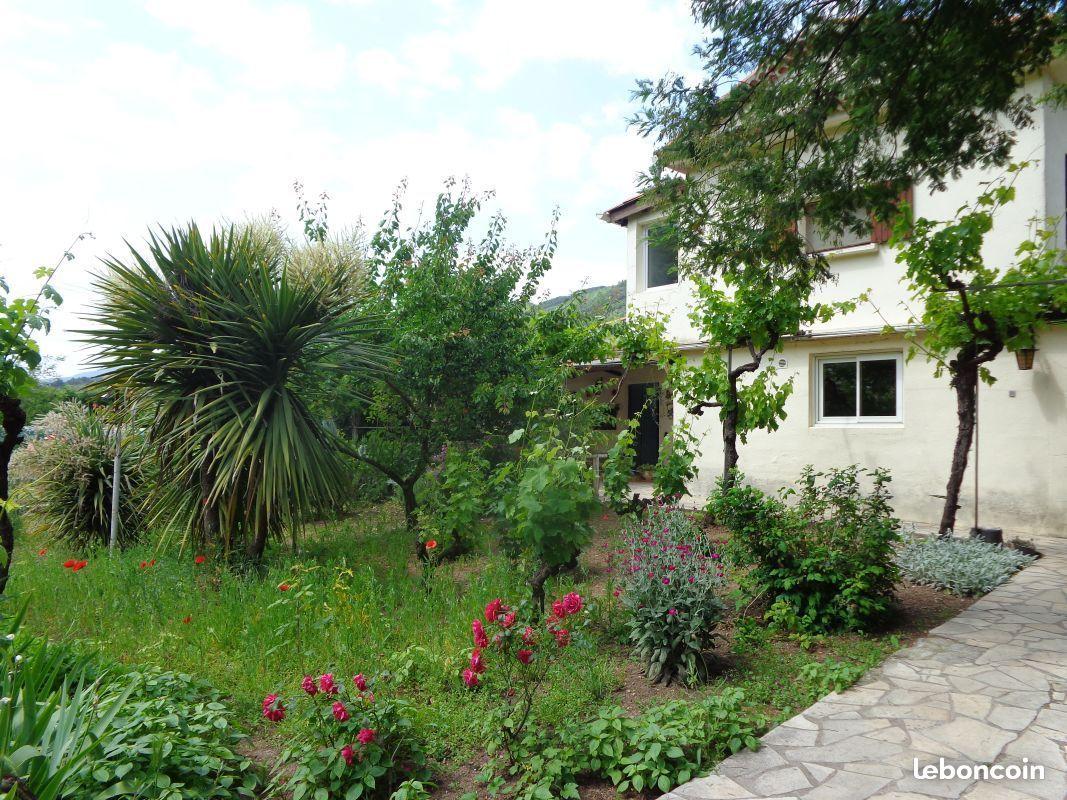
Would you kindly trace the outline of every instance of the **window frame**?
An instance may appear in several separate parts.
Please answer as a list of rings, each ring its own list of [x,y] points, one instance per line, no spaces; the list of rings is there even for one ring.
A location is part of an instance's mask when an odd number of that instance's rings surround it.
[[[868,209],[862,209],[870,224],[867,240],[847,244],[817,249],[812,247],[810,237],[812,233],[810,229],[813,224],[812,215],[813,207],[809,205],[806,209],[801,222],[803,227],[803,237],[806,252],[811,255],[841,252],[846,252],[856,248],[864,248],[881,243],[877,235],[876,224]]]
[[[679,285],[681,279],[678,272],[679,262],[679,252],[675,247],[675,269],[673,282],[664,283],[653,286],[649,285],[649,257],[650,239],[649,235],[651,230],[664,224],[662,220],[650,220],[639,225],[637,230],[638,238],[638,272],[640,291],[668,289]]]
[[[835,427],[846,426],[901,426],[904,421],[903,370],[903,353],[899,351],[876,351],[870,352],[843,353],[816,357],[814,367],[814,425]],[[862,386],[859,373],[860,363],[865,361],[893,361],[895,365],[896,414],[891,416],[860,416]],[[856,416],[823,416],[824,365],[834,363],[854,363],[857,372],[856,381]]]

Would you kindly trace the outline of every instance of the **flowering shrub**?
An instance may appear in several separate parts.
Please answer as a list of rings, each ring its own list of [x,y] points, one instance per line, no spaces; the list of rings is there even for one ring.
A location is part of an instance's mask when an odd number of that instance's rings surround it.
[[[649,506],[645,519],[629,521],[625,528],[624,547],[617,551],[615,571],[620,575],[621,601],[629,611],[628,630],[637,655],[648,664],[648,678],[655,681],[679,679],[691,683],[706,678],[708,670],[707,654],[718,635],[715,631],[724,607],[719,593],[724,583],[722,561],[715,542],[708,540],[686,514],[678,508],[658,502]]]
[[[511,760],[515,761],[514,745],[523,735],[530,718],[534,703],[549,673],[575,641],[575,634],[587,624],[585,601],[576,593],[570,593],[552,603],[550,612],[539,621],[533,618],[530,606],[520,606],[516,611],[497,598],[485,606],[484,621],[478,617],[471,622],[473,645],[468,664],[460,676],[470,690],[482,688],[498,693],[503,701],[496,722],[500,742],[489,745],[488,752],[492,755],[502,745]]]
[[[1034,557],[1015,550],[978,540],[930,537],[913,539],[905,543],[898,552],[896,559],[904,576],[914,583],[933,586],[960,595],[973,595],[987,593],[1007,580],[1018,570],[1033,562]]]
[[[280,722],[292,715],[301,721],[295,741],[279,758],[279,780],[295,800],[307,797],[386,798],[405,780],[423,781],[429,776],[422,746],[411,735],[407,704],[400,700],[375,696],[375,680],[359,674],[347,680],[330,672],[318,676],[304,675],[298,691],[288,700],[277,693],[267,694],[262,703],[262,715],[271,722]],[[285,779],[284,768],[295,763],[295,770]]]
[[[789,619],[798,632],[823,633],[838,629],[862,630],[889,608],[899,572],[893,559],[899,524],[891,514],[888,472],[880,469],[861,471],[856,465],[819,474],[809,466],[804,469],[797,491],[783,492],[783,499],[768,497],[754,487],[737,485],[711,498],[710,511],[731,530],[728,553],[731,562],[750,569],[740,575],[740,587],[752,597],[762,597],[770,604],[779,620]],[[798,497],[795,506],[786,505],[784,499],[794,494]],[[860,484],[863,477],[874,487],[868,493]]]

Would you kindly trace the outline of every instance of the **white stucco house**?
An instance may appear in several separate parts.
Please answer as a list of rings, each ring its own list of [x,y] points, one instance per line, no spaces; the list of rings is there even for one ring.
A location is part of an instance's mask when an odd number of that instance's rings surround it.
[[[856,464],[890,469],[897,515],[906,522],[937,526],[956,432],[955,396],[946,377],[935,379],[933,366],[920,355],[907,362],[904,336],[883,334],[885,323],[871,305],[861,304],[856,311],[812,328],[805,337],[789,340],[774,358],[781,375],[796,374],[795,389],[787,404],[788,416],[776,433],[754,432],[740,449],[740,466],[748,481],[770,492],[794,482],[806,463],[821,468]],[[1067,535],[1067,324],[1055,324],[1040,334],[1032,369],[1020,370],[1015,354],[1003,354],[990,366],[997,383],[980,388],[977,459],[972,449],[957,524],[962,533],[974,523],[976,474],[980,525],[1002,527],[1006,535]],[[1067,110],[1038,105],[1032,127],[1018,131],[1014,159],[1037,162],[1017,177],[1017,200],[1002,211],[987,242],[987,262],[1009,264],[1035,218],[1059,217],[1058,246],[1064,247],[1064,216],[1067,193]],[[625,275],[629,309],[666,313],[672,338],[695,361],[707,350],[687,317],[694,288],[674,271],[678,254],[649,243],[648,233],[657,223],[656,214],[637,196],[606,210],[601,219],[625,229]],[[894,326],[906,326],[904,270],[878,232],[833,242],[819,242],[808,240],[824,252],[837,280],[825,288],[826,299],[844,300],[869,291],[873,302]],[[660,393],[658,419],[644,419],[638,439],[639,463],[651,463],[663,436],[687,411],[660,390],[658,373],[651,368],[625,374],[617,396],[620,422],[640,412],[646,391]],[[976,170],[951,183],[946,191],[932,193],[922,184],[912,188],[915,215],[946,220],[979,192],[979,183],[996,176]],[[722,471],[721,426],[714,409],[689,420],[701,442],[700,473],[691,488],[692,502],[701,505]],[[1067,77],[1067,64],[1059,60],[1027,80],[1022,90],[1036,97]]]

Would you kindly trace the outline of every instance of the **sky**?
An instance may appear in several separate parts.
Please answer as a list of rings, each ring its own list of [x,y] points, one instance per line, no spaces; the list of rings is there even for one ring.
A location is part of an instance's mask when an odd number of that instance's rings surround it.
[[[561,212],[557,258],[541,286],[545,296],[624,279],[625,254],[623,230],[598,220],[597,214],[633,194],[637,175],[649,165],[652,143],[627,126],[636,79],[699,70],[691,50],[701,35],[682,0],[310,0],[0,0],[0,93],[5,111],[0,130],[0,271],[16,294],[34,289],[33,270],[56,263],[77,234],[91,232],[59,270],[55,284],[65,299],[41,348],[60,376],[79,373],[88,354],[75,333],[94,301],[92,285],[104,255],[140,245],[150,227],[195,221],[204,226],[277,212],[297,232],[293,182],[300,179],[309,198],[327,192],[330,226],[376,225],[401,181],[407,181],[407,209],[428,208],[447,177],[469,178],[474,188],[495,192],[488,211],[499,210],[509,219],[509,238],[519,246],[542,242],[555,208]]]

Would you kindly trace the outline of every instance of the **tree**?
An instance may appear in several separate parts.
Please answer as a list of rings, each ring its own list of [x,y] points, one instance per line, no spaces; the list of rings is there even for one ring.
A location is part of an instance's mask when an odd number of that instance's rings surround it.
[[[269,535],[296,530],[310,510],[332,503],[343,486],[337,439],[311,410],[314,396],[323,389],[325,375],[344,370],[367,376],[382,365],[381,351],[370,342],[372,330],[343,289],[347,278],[339,268],[312,281],[294,279],[282,251],[249,229],[214,230],[206,240],[195,224],[150,235],[145,255],[130,247],[129,259],[106,258],[107,271],[96,283],[101,302],[90,318],[97,326],[85,332],[99,349],[92,362],[107,371],[102,381],[132,409],[152,415],[147,437],[160,473],[154,500],[157,520],[178,522],[195,540],[217,543],[228,555],[239,545],[252,562],[260,561]]]
[[[766,355],[780,352],[786,337],[800,335],[806,325],[828,321],[836,312],[855,305],[851,303],[821,303],[810,300],[814,287],[822,282],[814,268],[774,280],[746,273],[739,277],[731,272],[718,282],[696,275],[697,302],[689,314],[702,339],[708,343],[708,351],[699,363],[691,364],[682,356],[666,361],[667,383],[693,415],[700,416],[706,408],[719,408],[724,448],[723,487],[732,487],[739,458],[737,447],[738,438],[743,444],[752,430],[776,430],[785,413],[785,404],[793,389],[793,376],[779,382],[774,364],[763,364]]]
[[[1018,128],[1031,124],[1035,98],[1015,94],[1021,77],[1046,65],[1067,30],[1067,18],[1058,2],[982,0],[960,4],[919,0],[694,0],[694,18],[711,33],[697,51],[706,66],[703,78],[692,86],[674,76],[639,83],[637,94],[647,106],[636,122],[643,133],[656,137],[661,146],[645,187],[668,209],[682,250],[704,250],[706,262],[725,272],[751,263],[792,270],[805,258],[795,222],[807,213],[825,231],[859,230],[870,224],[864,209],[883,221],[892,217],[899,194],[918,181],[943,190],[947,178],[973,166],[1003,166],[1009,162],[1015,133],[999,123],[1003,114]],[[679,181],[672,169],[680,167],[695,179]]]
[[[34,382],[32,373],[41,365],[39,346],[33,337],[49,330],[49,311],[63,301],[51,282],[60,266],[74,258],[73,249],[77,243],[92,236],[89,232],[77,235],[52,268],[42,267],[34,275],[43,282],[34,298],[10,298],[8,284],[0,277],[0,345],[2,352],[0,363],[0,426],[5,434],[0,446],[0,546],[4,550],[0,564],[0,595],[5,591],[10,574],[14,550],[14,529],[10,514],[9,466],[14,449],[21,443],[27,416],[20,397]]]
[[[374,283],[362,307],[379,321],[381,345],[393,354],[389,371],[378,374],[367,388],[368,402],[360,406],[362,426],[348,453],[379,470],[399,486],[409,531],[417,526],[416,483],[447,442],[467,443],[506,436],[520,421],[536,384],[544,379],[550,358],[537,344],[530,304],[540,278],[549,269],[556,242],[553,228],[543,245],[520,250],[505,243],[505,220],[500,214],[489,219],[483,235],[475,240],[472,229],[487,195],[472,193],[468,187],[449,183],[437,199],[432,220],[406,227],[401,221],[403,210],[400,194],[373,238],[367,263]]]
[[[919,351],[934,362],[936,376],[947,373],[956,395],[958,424],[939,532],[942,536],[951,534],[955,527],[959,495],[973,439],[979,380],[991,385],[995,380],[986,366],[1005,350],[1012,352],[1035,344],[1037,333],[1054,318],[1067,315],[1067,253],[1054,247],[1055,229],[1039,228],[1034,236],[1019,243],[1014,264],[1003,267],[987,265],[981,252],[986,238],[992,229],[996,212],[1016,195],[1010,180],[991,181],[975,201],[960,208],[954,221],[934,221],[923,218],[910,222],[910,211],[897,222],[892,243],[902,248],[896,260],[905,265],[910,292],[921,310],[913,315],[911,322],[921,327],[908,335],[912,345],[909,358]],[[1008,168],[1014,174],[1023,165]]]

